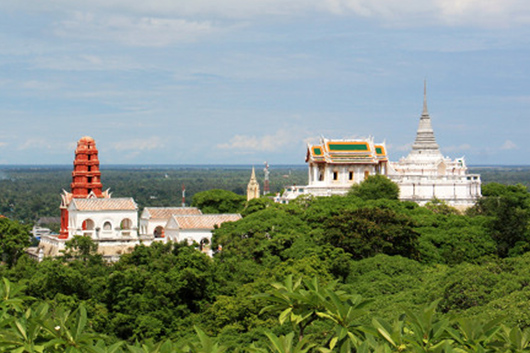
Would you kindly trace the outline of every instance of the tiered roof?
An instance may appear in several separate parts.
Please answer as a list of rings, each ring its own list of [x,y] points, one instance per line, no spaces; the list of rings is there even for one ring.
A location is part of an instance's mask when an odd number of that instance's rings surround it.
[[[308,145],[308,149],[306,162],[310,161],[318,163],[331,163],[340,164],[363,163],[361,164],[371,163],[376,164],[382,161],[388,161],[385,143],[375,144],[372,138],[364,139],[340,140],[329,140],[322,137],[320,145]]]

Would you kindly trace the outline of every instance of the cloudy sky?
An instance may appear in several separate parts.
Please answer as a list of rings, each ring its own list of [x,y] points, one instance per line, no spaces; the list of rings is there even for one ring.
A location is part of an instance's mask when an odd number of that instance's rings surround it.
[[[374,136],[377,141],[385,141],[393,160],[407,154],[414,139],[422,106],[424,78],[428,85],[428,103],[437,139],[444,154],[453,157],[465,156],[469,164],[530,164],[530,2],[526,0],[134,0],[0,0],[0,164],[71,164],[76,141],[86,134],[95,138],[104,164],[260,164],[266,159],[272,164],[304,164],[306,142],[317,142],[319,137],[342,138]]]

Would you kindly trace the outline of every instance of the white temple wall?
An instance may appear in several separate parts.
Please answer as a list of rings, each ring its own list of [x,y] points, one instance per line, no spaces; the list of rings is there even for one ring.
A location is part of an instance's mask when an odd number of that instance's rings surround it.
[[[69,239],[76,235],[84,235],[91,236],[94,240],[103,239],[112,239],[127,236],[137,237],[138,224],[137,213],[135,210],[113,211],[108,210],[102,211],[79,211],[71,210],[69,213]],[[126,219],[130,220],[130,225],[129,229],[121,229],[121,222]],[[88,227],[89,229],[83,230],[82,227],[83,222],[90,220],[94,223]]]
[[[331,186],[335,187],[339,186],[344,187],[349,187],[354,184],[358,184],[365,180],[366,173],[369,175],[376,175],[376,165],[354,165],[350,164],[338,165],[322,165],[320,166],[312,164],[309,167],[309,181],[308,185],[322,187]],[[354,173],[350,181],[350,172]],[[320,176],[321,172],[323,177],[321,181]],[[386,168],[382,171],[386,172]]]
[[[167,223],[167,219],[140,219],[140,234],[145,235],[149,235],[154,236],[155,229],[158,227],[162,227],[163,228],[165,227]]]

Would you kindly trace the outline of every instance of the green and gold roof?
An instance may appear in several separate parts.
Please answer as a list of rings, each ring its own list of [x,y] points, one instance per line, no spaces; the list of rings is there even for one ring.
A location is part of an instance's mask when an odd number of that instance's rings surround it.
[[[319,163],[339,163],[343,164],[354,163],[371,163],[375,164],[381,161],[388,161],[385,144],[374,144],[372,139],[346,140],[330,140],[323,138],[319,145],[308,145],[308,149],[306,162],[310,161]]]

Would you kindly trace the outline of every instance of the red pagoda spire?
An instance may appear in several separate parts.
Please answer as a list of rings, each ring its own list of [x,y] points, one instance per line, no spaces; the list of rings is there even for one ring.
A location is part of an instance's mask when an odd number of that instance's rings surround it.
[[[90,137],[83,137],[78,142],[75,152],[74,168],[72,175],[71,191],[73,195],[73,198],[86,198],[92,193],[97,197],[102,197],[101,173],[99,169],[98,151],[94,140]]]
[[[71,193],[64,191],[62,196],[61,211],[61,228],[59,236],[60,239],[68,239],[68,206],[73,198],[87,198],[92,197],[103,198],[110,197],[109,192],[102,192],[101,174],[99,167],[98,151],[94,139],[90,137],[83,137],[78,141],[75,153],[75,159],[73,163],[74,167],[72,174]]]

